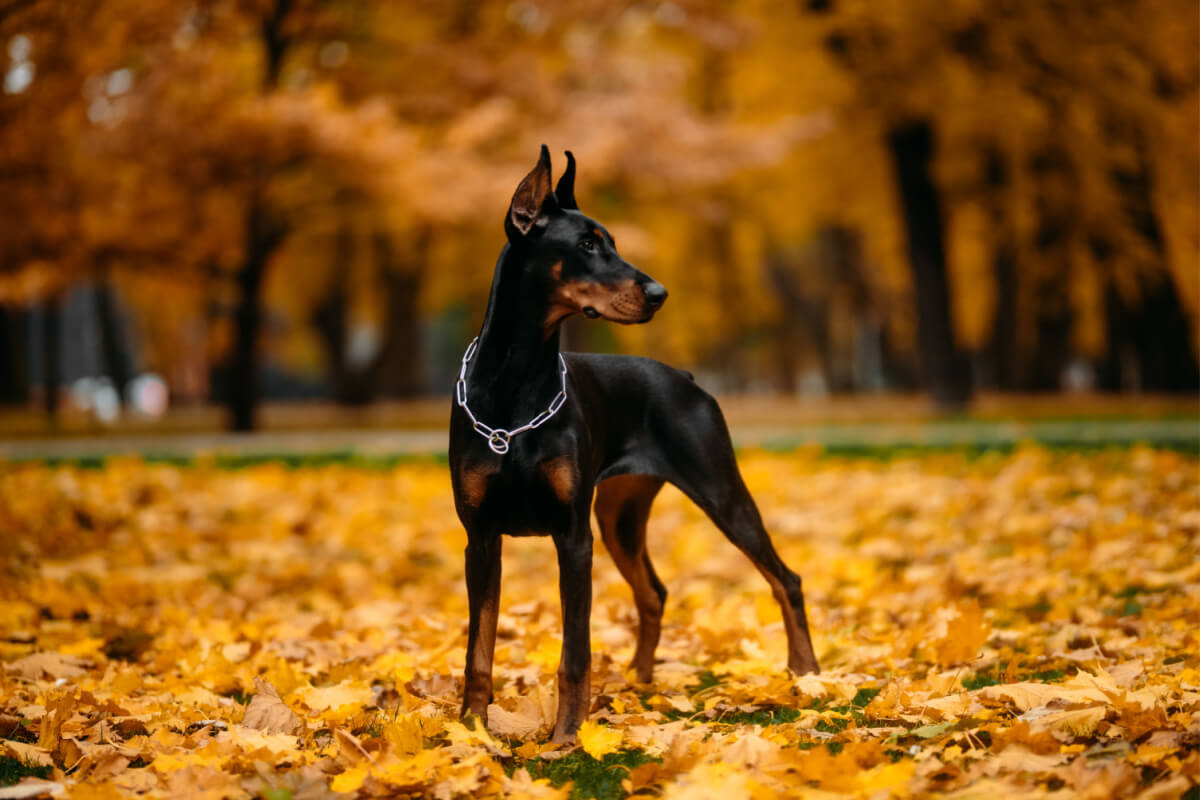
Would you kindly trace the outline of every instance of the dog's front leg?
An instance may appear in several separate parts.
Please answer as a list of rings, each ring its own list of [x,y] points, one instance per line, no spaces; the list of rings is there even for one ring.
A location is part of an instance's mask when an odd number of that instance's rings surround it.
[[[592,578],[591,574],[593,546],[590,526],[585,515],[582,523],[573,526],[573,530],[554,539],[557,551],[563,627],[563,643],[558,675],[558,701],[557,718],[552,738],[554,743],[569,743],[574,741],[579,727],[587,717],[590,701],[590,621]]]
[[[466,659],[462,716],[472,711],[487,725],[487,709],[492,697],[493,681],[492,677],[494,652],[496,637],[501,570],[501,536],[489,531],[484,533],[469,532],[465,558],[465,567],[469,606],[469,627]]]

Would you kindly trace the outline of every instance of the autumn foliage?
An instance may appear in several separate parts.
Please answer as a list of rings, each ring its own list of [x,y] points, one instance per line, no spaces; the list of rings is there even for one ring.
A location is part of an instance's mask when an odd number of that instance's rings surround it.
[[[631,350],[711,373],[727,388],[794,391],[814,374],[832,391],[929,387],[946,406],[963,403],[976,383],[1001,390],[1057,390],[1069,365],[1085,363],[1097,388],[1195,391],[1200,328],[1197,58],[1193,4],[1177,0],[1067,4],[910,0],[883,8],[862,0],[727,4],[697,0],[655,3],[385,3],[272,0],[132,3],[127,0],[17,0],[0,4],[0,33],[11,81],[0,102],[0,303],[50,306],[81,280],[114,285],[136,319],[143,366],[166,375],[176,398],[230,402],[236,427],[252,426],[257,379],[266,364],[324,383],[333,399],[351,403],[433,389],[446,351],[469,341],[481,315],[508,197],[542,141],[580,156],[580,206],[613,229],[625,255],[670,288],[673,300],[652,329],[572,331],[574,347]]]
[[[1191,797],[1200,775],[1199,504],[1196,457],[1149,448],[1081,454],[1028,447],[1007,455],[936,454],[888,460],[758,452],[743,456],[743,470],[782,555],[803,574],[822,674],[800,678],[786,674],[783,623],[762,579],[679,493],[665,492],[651,517],[649,543],[670,594],[654,684],[637,685],[625,667],[632,654],[635,614],[627,586],[603,551],[597,552],[593,621],[593,706],[576,748],[549,745],[560,634],[553,550],[547,539],[506,542],[491,729],[458,717],[467,619],[461,553],[466,539],[454,516],[444,465],[417,461],[383,468],[342,465],[289,469],[273,463],[228,470],[202,459],[184,466],[111,459],[103,469],[10,464],[0,475],[4,579],[0,589],[0,764],[65,785],[68,796],[323,797],[329,796],[532,797],[651,795],[673,798],[803,796],[912,797],[1109,796],[1159,798]]]

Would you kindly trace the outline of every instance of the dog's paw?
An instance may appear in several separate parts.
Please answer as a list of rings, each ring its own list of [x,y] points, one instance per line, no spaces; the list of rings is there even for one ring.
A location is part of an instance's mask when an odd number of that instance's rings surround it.
[[[556,727],[551,737],[551,742],[556,745],[565,746],[575,746],[578,742],[578,731],[574,730],[568,731],[560,729]]]

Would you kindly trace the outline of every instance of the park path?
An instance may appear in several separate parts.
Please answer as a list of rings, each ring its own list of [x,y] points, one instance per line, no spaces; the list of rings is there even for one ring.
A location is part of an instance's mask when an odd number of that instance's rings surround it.
[[[1064,447],[1126,446],[1140,442],[1194,451],[1200,448],[1200,420],[1184,418],[1150,419],[1094,419],[1007,421],[968,419],[897,422],[782,424],[735,423],[730,427],[737,446],[788,449],[804,446],[818,446],[834,452],[906,448],[1007,448],[1028,440]],[[335,429],[310,431],[270,431],[251,434],[197,433],[92,435],[72,438],[43,437],[0,440],[0,461],[83,459],[134,454],[146,457],[178,458],[204,454],[256,457],[316,454],[346,454],[373,458],[393,456],[438,456],[446,453],[446,432],[441,429]]]

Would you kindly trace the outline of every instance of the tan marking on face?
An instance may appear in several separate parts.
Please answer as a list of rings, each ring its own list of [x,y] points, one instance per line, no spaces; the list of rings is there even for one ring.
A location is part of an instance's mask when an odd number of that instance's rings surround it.
[[[644,296],[634,280],[628,279],[612,286],[583,281],[564,281],[554,284],[544,328],[547,337],[563,319],[588,307],[592,308],[602,317],[611,321],[630,323],[640,321],[645,313]]]
[[[599,238],[604,239],[602,231],[598,228],[593,228],[592,233]]]
[[[477,508],[481,503],[486,491],[490,479],[494,472],[477,467],[463,466],[459,474],[459,489],[462,500],[465,505]]]
[[[565,503],[569,501],[573,495],[576,483],[576,471],[573,460],[568,456],[560,456],[540,463],[539,468],[559,500]]]

